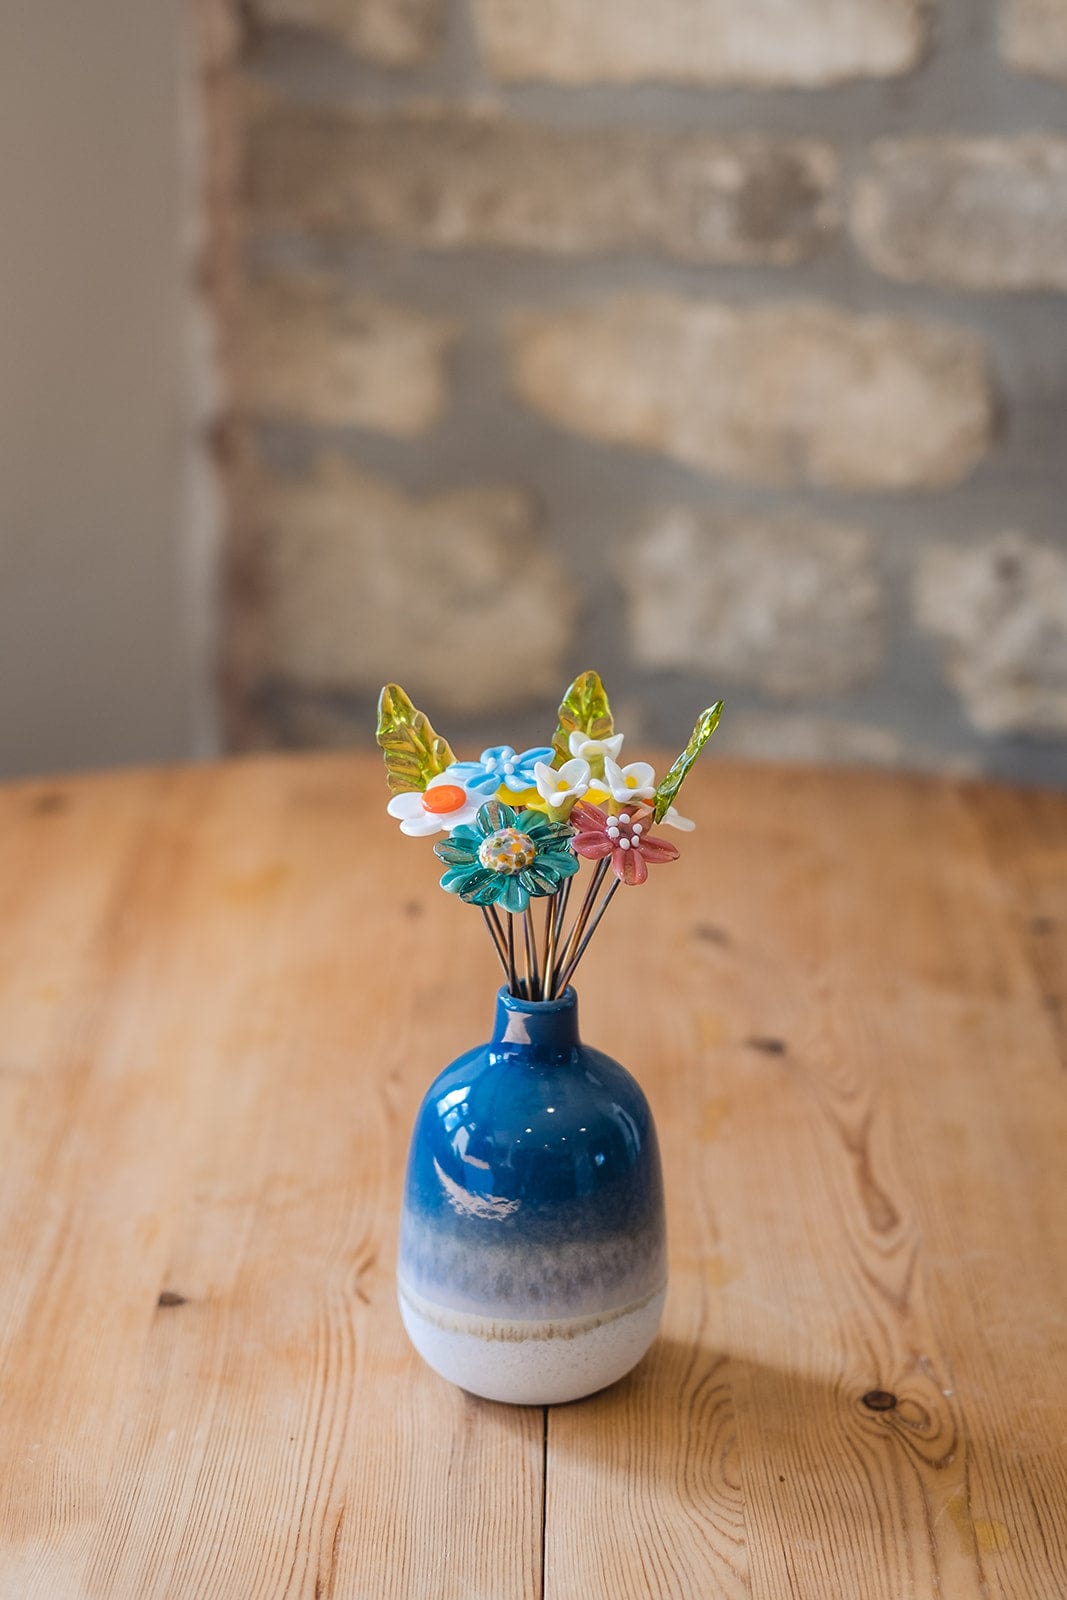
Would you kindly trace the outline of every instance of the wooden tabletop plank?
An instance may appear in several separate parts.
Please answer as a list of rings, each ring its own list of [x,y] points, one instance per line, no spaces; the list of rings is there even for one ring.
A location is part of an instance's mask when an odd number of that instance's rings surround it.
[[[633,1376],[600,1397],[549,1412],[544,1414],[478,1402],[441,1383],[408,1349],[394,1305],[393,1264],[404,1152],[417,1100],[439,1066],[486,1033],[496,976],[479,918],[436,888],[430,851],[386,822],[378,761],[323,756],[18,785],[0,792],[0,1594],[49,1600],[426,1596],[525,1600],[542,1592],[551,1600],[664,1596],[769,1600],[942,1600],[1067,1594],[1064,1017],[1067,922],[1067,799],[982,786],[706,764],[686,792],[700,831],[680,841],[687,862],[618,897],[581,973],[583,1035],[628,1064],[648,1090],[660,1127],[667,1181],[673,1279],[662,1336]]]
[[[546,1571],[549,1595],[812,1597],[854,1600],[1067,1594],[1067,1382],[1064,1081],[1050,1014],[1019,931],[1037,913],[1046,945],[1067,923],[1067,800],[901,779],[729,771],[705,772],[699,815],[701,867],[664,912],[632,913],[632,969],[641,983],[618,982],[626,905],[585,971],[587,1033],[635,1065],[648,1086],[665,1145],[673,1274],[663,1340],[629,1380],[591,1402],[550,1413]],[[990,818],[1010,829],[1012,849],[989,850]],[[1046,842],[1036,871],[1033,836],[1040,815]],[[1026,906],[1027,882],[1040,883],[1041,911]]]
[[[436,890],[421,851],[382,852],[380,771],[327,762],[261,762],[193,772],[115,777],[8,790],[0,801],[0,881],[7,887],[0,978],[6,1045],[0,1084],[8,1151],[0,1216],[4,1321],[0,1447],[0,1594],[207,1597],[390,1595],[535,1595],[540,1581],[543,1416],[475,1401],[437,1380],[409,1350],[394,1306],[393,1261],[403,1161],[413,1112],[428,1079],[470,1036],[468,967],[493,985],[472,921],[428,945],[424,911]]]

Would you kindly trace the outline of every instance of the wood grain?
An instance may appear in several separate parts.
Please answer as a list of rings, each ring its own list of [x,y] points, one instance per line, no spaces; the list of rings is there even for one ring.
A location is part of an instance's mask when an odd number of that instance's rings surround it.
[[[617,980],[627,906],[585,971],[585,1032],[635,1065],[649,1090],[664,1142],[673,1261],[664,1338],[628,1381],[585,1405],[553,1411],[549,1423],[546,1571],[550,1595],[886,1599],[1067,1595],[1065,1079],[1055,1037],[1067,945],[1067,802],[1062,798],[904,779],[720,769],[704,773],[699,816],[704,870],[682,882],[673,935],[657,937],[633,912],[634,966],[641,992]]]
[[[0,1202],[3,1424],[0,1434],[0,1595],[48,1597],[456,1596],[535,1595],[540,1581],[543,1416],[476,1401],[435,1380],[408,1348],[394,1307],[392,1269],[401,1174],[410,1121],[427,1078],[469,1039],[476,1012],[458,978],[468,967],[493,982],[472,920],[436,940],[426,912],[435,889],[421,853],[399,850],[378,826],[381,773],[347,763],[268,761],[206,771],[107,778],[6,792],[0,805],[4,1057],[0,1069],[5,1161]],[[434,943],[448,954],[435,973]]]
[[[701,831],[681,842],[689,865],[654,875],[641,896],[619,895],[582,970],[583,1034],[630,1065],[647,1088],[660,1126],[668,1183],[673,1280],[662,1338],[632,1376],[600,1397],[547,1413],[517,1410],[467,1398],[437,1380],[409,1351],[394,1306],[392,1272],[402,1164],[414,1106],[433,1071],[485,1032],[497,973],[479,918],[436,889],[427,848],[392,831],[378,760],[322,756],[17,785],[0,791],[0,1590],[2,1600],[257,1600],[261,1597],[607,1600],[657,1596],[770,1600],[1057,1600],[1067,1592],[1067,1190],[1065,1184],[1067,1020],[1067,799],[992,787],[706,763],[686,790]]]

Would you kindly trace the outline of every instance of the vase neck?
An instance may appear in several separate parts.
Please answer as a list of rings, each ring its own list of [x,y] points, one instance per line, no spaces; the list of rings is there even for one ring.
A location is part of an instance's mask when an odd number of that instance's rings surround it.
[[[579,1044],[577,994],[569,987],[558,1000],[534,1002],[513,997],[504,987],[498,991],[492,1045],[505,1052],[529,1050],[541,1058],[570,1058]]]

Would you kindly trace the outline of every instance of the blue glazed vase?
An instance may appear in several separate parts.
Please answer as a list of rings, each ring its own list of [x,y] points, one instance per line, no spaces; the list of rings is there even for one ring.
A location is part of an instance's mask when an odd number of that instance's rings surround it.
[[[410,1150],[401,1224],[398,1288],[402,1319],[416,1349],[436,1372],[470,1392],[495,1400],[540,1405],[577,1399],[616,1381],[637,1363],[656,1335],[666,1291],[666,1241],[661,1168],[654,1121],[642,1090],[620,1063],[580,1042],[576,991],[549,1002],[528,1002],[499,990],[492,1040],[460,1056],[433,1081],[417,1114]]]

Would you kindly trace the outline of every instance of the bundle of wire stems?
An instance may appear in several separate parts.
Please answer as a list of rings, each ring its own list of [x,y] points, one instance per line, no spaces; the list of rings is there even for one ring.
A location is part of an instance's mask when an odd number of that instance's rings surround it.
[[[610,902],[620,886],[620,878],[613,877],[610,887],[600,895],[611,863],[605,858],[594,867],[583,900],[568,929],[564,931],[574,877],[567,879],[556,894],[531,901],[524,913],[500,913],[494,905],[480,908],[507,982],[511,995],[531,1001],[550,1001],[558,999],[568,986]],[[537,906],[545,907],[539,918],[534,914]],[[516,923],[521,920],[521,933],[516,935]]]

